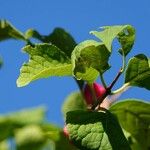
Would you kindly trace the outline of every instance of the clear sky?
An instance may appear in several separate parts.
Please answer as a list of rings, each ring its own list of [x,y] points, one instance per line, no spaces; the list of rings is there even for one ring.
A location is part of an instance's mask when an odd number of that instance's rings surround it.
[[[9,20],[15,27],[24,32],[29,28],[35,28],[42,34],[49,34],[56,27],[63,27],[72,34],[77,42],[79,42],[93,37],[89,35],[89,31],[96,30],[101,26],[107,25],[111,25],[132,24],[136,29],[136,40],[135,45],[133,48],[133,52],[128,56],[133,56],[139,53],[144,53],[150,57],[150,4],[150,0],[126,0],[124,1],[118,0],[47,0],[0,0],[0,18]],[[16,84],[16,80],[19,74],[19,69],[24,61],[29,57],[21,52],[21,48],[25,45],[23,42],[12,40],[0,42],[0,54],[4,61],[4,65],[0,72],[0,113],[15,111],[28,107],[35,107],[41,105],[46,105],[48,109],[48,120],[59,125],[63,125],[63,120],[61,114],[61,106],[65,97],[73,91],[77,90],[77,85],[71,77],[62,77],[64,78],[53,77],[36,81],[23,88],[17,88]],[[150,100],[150,94],[147,90],[139,88],[132,88],[121,96],[120,99],[131,98],[136,98]],[[112,69],[105,75],[109,84],[119,68],[119,57],[115,54],[111,60],[112,64]],[[122,84],[121,80],[118,85],[118,86]]]

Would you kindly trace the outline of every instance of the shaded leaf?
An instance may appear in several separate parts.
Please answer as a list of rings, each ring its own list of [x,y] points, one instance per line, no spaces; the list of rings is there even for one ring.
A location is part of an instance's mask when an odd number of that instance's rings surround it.
[[[52,147],[54,147],[50,149],[54,150],[52,149],[57,150],[76,150],[76,149],[69,141],[64,135],[64,134],[60,128],[54,125],[50,124],[45,124],[41,126],[44,134],[48,140],[48,144],[46,144],[47,149],[45,150],[49,150],[51,146]]]
[[[121,49],[123,50],[125,55],[127,55],[130,51],[131,50],[134,43],[135,37],[135,29],[130,25],[124,25],[120,26],[105,26],[101,28],[104,30],[100,31],[93,31],[89,32],[91,33],[101,40],[105,45],[110,52],[111,52],[112,48],[112,43],[115,38],[119,38],[118,39],[121,45]]]
[[[83,150],[105,150],[103,149],[112,150],[117,150],[119,149],[130,150],[129,146],[125,137],[119,124],[112,114],[110,112],[106,111],[96,112],[76,111],[72,111],[67,113],[67,117],[66,121],[67,125],[67,129],[69,133],[70,140],[79,148]]]
[[[61,28],[55,28],[52,33],[48,36],[46,37],[44,41],[46,42],[50,42],[55,45],[59,48],[70,58],[71,56],[71,54],[73,50],[76,45],[76,43],[72,36],[67,32],[63,29]]]
[[[10,38],[15,39],[27,41],[26,40],[24,36],[23,33],[22,33],[10,24],[8,21],[4,20],[0,20],[0,41],[7,40],[8,39],[12,39]]]
[[[71,72],[72,66],[69,59],[60,49],[53,45],[49,44],[38,44],[34,46],[36,47],[28,46],[27,46],[22,49],[30,55],[30,57],[29,62],[24,64],[21,69],[20,71],[20,75],[17,81],[18,88],[19,87],[24,86],[28,84],[32,81],[42,78],[46,78],[52,76],[65,76],[73,74]]]
[[[85,41],[76,46],[72,54],[72,58],[73,69],[73,73],[77,79],[81,79],[85,80],[89,82],[91,81],[92,82],[96,79],[99,73],[97,72],[101,72],[102,73],[106,71],[109,67],[108,61],[110,54],[104,45],[100,43],[93,40],[88,40],[86,41]]]
[[[131,147],[133,147],[133,150],[144,150],[148,150],[150,147],[150,142],[149,144],[150,138],[150,127],[149,129],[150,123],[150,103],[148,103],[134,99],[128,99],[123,101],[122,101],[115,104],[110,108],[110,111],[118,117],[119,121],[121,124],[121,126],[135,138],[137,142],[137,144],[135,143],[131,144]],[[138,146],[136,145],[138,144]],[[139,146],[141,147],[137,147]]]
[[[150,59],[145,56],[146,55],[140,54],[138,55],[137,55],[130,59],[130,61],[129,61],[125,76],[125,83],[129,83],[132,86],[136,86],[148,89],[149,91],[150,89],[150,83],[149,85],[150,79]]]
[[[70,111],[79,110],[86,110],[86,106],[85,101],[83,97],[80,92],[74,92],[70,94],[65,100],[62,107],[62,111],[64,115],[65,117],[66,115],[66,113]]]
[[[77,150],[77,148],[70,142],[69,141],[64,135],[63,132],[60,132],[60,136],[58,140],[58,141],[55,142],[55,150]]]

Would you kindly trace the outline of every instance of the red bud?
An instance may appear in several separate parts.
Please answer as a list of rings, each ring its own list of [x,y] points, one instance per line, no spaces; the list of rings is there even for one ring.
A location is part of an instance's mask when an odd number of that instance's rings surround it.
[[[93,83],[93,88],[95,92],[96,97],[98,100],[98,98],[103,96],[106,91],[106,89],[101,85],[97,83]],[[86,84],[84,90],[84,94],[86,102],[88,105],[93,104],[93,102],[92,93],[90,88],[88,84]]]

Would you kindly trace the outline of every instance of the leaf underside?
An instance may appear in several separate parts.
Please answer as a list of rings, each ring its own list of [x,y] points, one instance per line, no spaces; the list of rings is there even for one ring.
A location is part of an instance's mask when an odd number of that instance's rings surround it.
[[[119,102],[113,105],[112,106],[110,109],[111,112],[116,115],[123,128],[130,133],[133,138],[136,139],[136,142],[132,141],[131,146],[133,149],[134,150],[148,150],[150,147],[150,142],[149,144],[150,138],[150,127],[149,129],[150,123],[150,103],[143,102],[142,100],[131,99],[127,99]]]
[[[145,56],[146,55],[140,54],[138,55],[137,55],[130,59],[130,61],[129,61],[125,76],[125,83],[129,83],[132,86],[136,86],[148,89],[149,91],[150,89],[150,83],[149,85],[150,81],[150,59]]]

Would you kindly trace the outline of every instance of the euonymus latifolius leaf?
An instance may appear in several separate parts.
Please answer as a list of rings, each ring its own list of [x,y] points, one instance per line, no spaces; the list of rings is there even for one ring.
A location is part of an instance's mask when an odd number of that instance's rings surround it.
[[[45,43],[50,43],[56,46],[62,51],[70,58],[71,56],[71,54],[73,50],[76,45],[76,43],[72,36],[66,31],[62,28],[55,28],[52,33],[47,36],[43,35],[42,35],[37,31],[33,29],[30,29],[26,31],[25,35],[27,39],[31,38],[35,38]]]
[[[45,135],[44,135],[42,130],[39,126],[35,125],[29,125],[31,126],[26,126],[20,129],[17,129],[15,133],[15,139],[17,147],[18,150],[26,150],[30,148],[30,150],[41,150],[44,145],[45,144],[47,139],[46,139]]]
[[[131,146],[133,150],[148,150],[150,147],[150,142],[149,144],[150,138],[150,127],[149,129],[150,123],[150,103],[146,102],[148,103],[139,100],[133,99],[128,99],[123,101],[122,101],[115,104],[110,108],[110,111],[117,116],[121,125],[125,130],[131,134],[136,141],[135,143],[131,143]]]
[[[45,39],[46,42],[50,42],[55,45],[59,48],[70,58],[71,56],[71,54],[73,50],[76,45],[76,43],[72,36],[67,32],[63,29],[61,28],[55,28],[51,34],[45,38]]]
[[[25,33],[26,40],[27,39],[33,38],[43,41],[44,36],[40,35],[39,32],[33,29],[28,29]]]
[[[100,73],[104,73],[110,67],[108,63],[108,58],[109,60],[110,53],[105,46],[105,45],[99,42],[92,40],[89,40],[82,42],[76,46],[74,50],[73,51],[71,59],[72,59],[73,69],[73,73],[77,79],[80,79],[85,80],[89,82],[93,82],[97,77],[99,75],[99,71]]]
[[[97,112],[77,111],[72,111],[67,113],[66,123],[67,125],[67,129],[69,133],[69,137],[72,142],[79,148],[83,150],[105,150],[103,149],[112,150],[116,150],[121,149],[126,150],[130,150],[129,144],[128,143],[125,137],[119,124],[112,114],[111,113],[107,111]]]
[[[145,56],[146,55],[140,54],[138,55],[137,55],[130,59],[130,61],[129,61],[125,76],[125,83],[129,83],[129,85],[134,86],[136,86],[148,89],[149,91],[150,89],[150,59]]]
[[[43,123],[44,121],[45,113],[46,111],[44,107],[40,107],[38,108],[30,109],[26,109],[21,111],[0,116],[0,130],[1,132],[0,137],[0,141],[6,139],[4,138],[8,138],[13,135],[14,130],[17,128],[18,128],[31,124],[38,124],[36,125]]]
[[[121,48],[119,52],[122,54],[122,49],[125,55],[127,55],[130,51],[131,50],[134,43],[135,37],[135,29],[130,25],[123,25],[121,26],[105,26],[101,28],[104,30],[100,31],[93,31],[89,32],[91,33],[101,40],[105,45],[110,52],[111,52],[112,48],[112,43],[115,38],[117,38],[121,45]]]
[[[62,107],[62,111],[64,115],[65,117],[66,115],[66,113],[70,111],[79,110],[86,110],[86,106],[85,101],[81,93],[79,92],[74,92],[70,94],[65,100]]]
[[[27,46],[23,48],[24,51],[29,54],[30,58],[28,63],[25,63],[22,67],[20,71],[20,75],[17,81],[18,88],[19,87],[24,86],[28,84],[32,81],[41,78],[46,78],[50,76],[64,76],[73,74],[71,72],[72,66],[70,60],[60,49],[55,46],[51,44],[38,44],[33,47],[31,46]]]
[[[26,41],[25,37],[24,37],[23,33],[22,33],[10,24],[8,21],[4,20],[0,20],[0,41],[7,40],[8,39],[12,39],[10,38],[15,39],[17,39]]]

